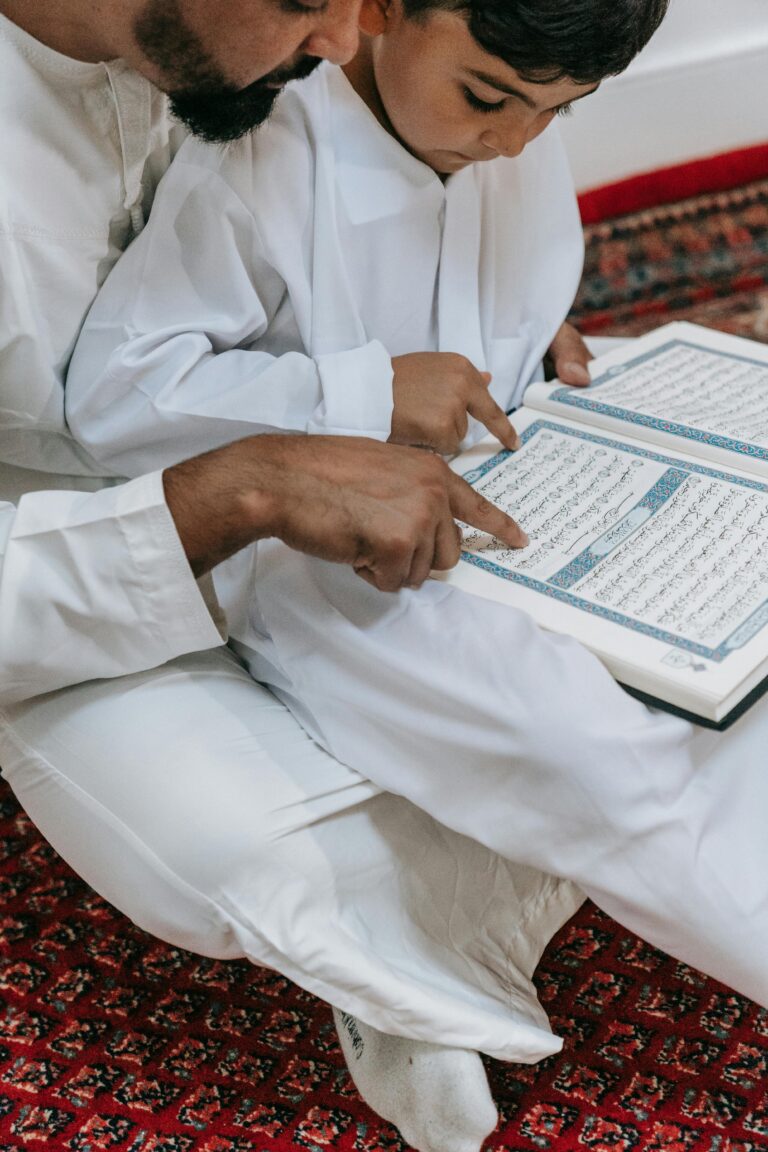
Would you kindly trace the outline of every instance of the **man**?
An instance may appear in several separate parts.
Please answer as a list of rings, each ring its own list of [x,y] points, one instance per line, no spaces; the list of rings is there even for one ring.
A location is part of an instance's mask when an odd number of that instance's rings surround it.
[[[215,957],[243,956],[276,967],[309,989],[402,1040],[353,1022],[355,1077],[370,1099],[419,1149],[476,1149],[496,1118],[476,1049],[532,1061],[558,1049],[529,981],[542,946],[582,899],[578,890],[529,869],[514,867],[330,759],[309,741],[284,708],[250,679],[225,648],[209,590],[194,579],[254,539],[272,535],[321,557],[352,565],[363,578],[386,590],[421,581],[427,566],[447,567],[458,559],[454,514],[517,544],[522,537],[513,522],[482,502],[431,454],[355,438],[277,436],[248,440],[128,484],[105,486],[97,466],[71,441],[63,421],[62,382],[76,334],[99,284],[145,218],[156,185],[177,147],[179,132],[161,90],[170,91],[174,112],[209,139],[235,135],[263,119],[285,79],[305,73],[314,58],[348,59],[356,45],[357,0],[102,0],[1,0],[0,5],[0,131],[7,157],[0,176],[0,494],[0,765],[29,814],[70,864],[138,923],[169,941]]]

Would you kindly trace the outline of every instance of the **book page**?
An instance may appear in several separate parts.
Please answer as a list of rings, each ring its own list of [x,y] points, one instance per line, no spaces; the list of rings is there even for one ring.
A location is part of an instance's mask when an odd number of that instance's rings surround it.
[[[654,642],[645,657],[679,670],[717,668],[761,634],[768,652],[768,485],[755,479],[715,470],[693,460],[675,457],[594,433],[587,428],[541,419],[531,412],[518,422],[524,446],[516,453],[500,451],[469,472],[455,466],[479,492],[513,516],[531,537],[529,547],[515,551],[465,525],[461,569],[470,566],[524,592],[542,594],[515,599],[546,626],[573,633],[590,645],[600,638],[601,622],[621,630],[630,644],[643,638]],[[460,577],[452,582],[488,596],[489,588]],[[584,617],[580,628],[562,616],[564,607]]]
[[[768,350],[743,340],[681,324],[672,325],[638,341],[629,343],[620,354],[613,354],[593,362],[593,383],[585,390],[558,385],[535,385],[526,396],[526,405],[560,412],[617,429],[622,423],[629,434],[669,445],[671,437],[687,443],[687,451],[768,474]]]

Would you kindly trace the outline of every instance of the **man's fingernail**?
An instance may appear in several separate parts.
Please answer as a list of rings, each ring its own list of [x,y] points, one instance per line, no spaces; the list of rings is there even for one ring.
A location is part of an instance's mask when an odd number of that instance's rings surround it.
[[[522,442],[519,433],[513,429],[512,432],[510,443],[511,450],[518,450],[521,446]]]
[[[521,529],[519,531],[519,541],[518,547],[522,548],[526,547],[530,543],[529,538],[527,534]]]
[[[574,383],[587,385],[591,382],[591,378],[588,369],[582,364],[578,362],[568,362],[563,365],[562,375],[566,376]]]

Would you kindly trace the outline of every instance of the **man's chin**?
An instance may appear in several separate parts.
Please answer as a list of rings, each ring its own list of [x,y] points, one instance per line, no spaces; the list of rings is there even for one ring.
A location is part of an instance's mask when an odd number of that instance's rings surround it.
[[[211,143],[228,143],[238,139],[257,129],[269,118],[282,87],[265,86],[257,91],[251,89],[225,97],[213,96],[206,98],[198,93],[178,93],[170,97],[171,112],[194,136]]]
[[[229,143],[246,135],[261,126],[269,117],[286,83],[307,78],[321,62],[318,57],[304,57],[289,69],[276,70],[243,89],[206,86],[170,94],[171,112],[196,136],[210,143]]]

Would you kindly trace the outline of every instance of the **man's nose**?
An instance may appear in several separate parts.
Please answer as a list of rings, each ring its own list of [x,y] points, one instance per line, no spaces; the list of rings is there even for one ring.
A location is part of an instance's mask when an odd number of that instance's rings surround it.
[[[317,26],[306,40],[303,51],[307,54],[324,58],[335,64],[343,64],[349,61],[357,51],[359,43],[359,17],[361,0],[331,0],[327,8]]]

